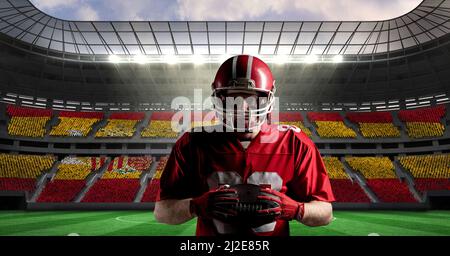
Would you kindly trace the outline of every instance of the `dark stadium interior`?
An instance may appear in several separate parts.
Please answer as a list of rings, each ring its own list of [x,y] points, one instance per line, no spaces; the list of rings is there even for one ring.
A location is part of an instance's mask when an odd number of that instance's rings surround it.
[[[261,58],[276,56],[279,49],[291,47],[290,56],[300,59],[308,55],[316,54],[325,59],[340,53],[345,60],[335,63],[330,61],[269,63],[276,79],[281,121],[302,125],[317,146],[336,176],[332,180],[334,188],[341,196],[335,206],[342,209],[425,209],[436,206],[443,207],[447,204],[450,188],[450,0],[426,0],[409,13],[390,20],[371,22],[118,22],[80,22],[61,20],[43,13],[26,0],[8,0],[0,2],[0,167],[23,168],[31,169],[38,162],[32,174],[9,176],[6,170],[0,170],[0,195],[11,190],[27,191],[28,209],[61,209],[96,208],[124,209],[152,208],[159,188],[159,180],[166,158],[179,135],[168,130],[173,112],[169,107],[174,97],[183,96],[193,100],[195,89],[202,89],[204,99],[211,94],[211,83],[220,62],[214,61],[198,65],[186,61],[171,65],[162,61],[142,64],[131,61],[113,63],[107,58],[120,48],[124,56],[131,56],[131,49],[140,49],[144,54],[159,60],[166,47],[172,47],[178,55],[180,45],[193,49],[197,46],[205,47],[212,59],[219,56],[211,51],[215,47],[259,47]],[[257,43],[249,43],[243,38],[237,43],[206,41],[177,44],[177,34],[209,34],[259,34]],[[110,45],[103,35],[112,31],[121,37],[121,29],[139,41],[142,33],[152,34],[153,44],[129,43],[123,38]],[[121,170],[125,162],[134,166],[136,174],[122,173],[109,177],[110,170]],[[101,196],[114,186],[123,191],[124,197]],[[87,165],[80,176],[72,176],[80,167],[62,167],[65,163]],[[278,34],[278,39],[266,45],[263,38],[264,33]],[[282,33],[294,35],[296,40],[283,44]],[[367,166],[385,170],[386,173],[367,174]],[[431,205],[426,196],[429,190],[439,194]],[[159,42],[158,32],[170,36],[170,43]],[[372,114],[386,112],[382,122],[360,120],[379,120]],[[305,28],[311,39],[302,43],[300,39]],[[58,195],[57,188],[67,187],[70,193]],[[367,116],[351,117],[352,112],[367,113]],[[274,49],[271,54],[263,54],[264,47]],[[79,130],[69,130],[72,124],[81,125]],[[60,172],[67,176],[57,178]],[[301,54],[296,49],[306,49]],[[77,41],[83,36],[83,44]]]

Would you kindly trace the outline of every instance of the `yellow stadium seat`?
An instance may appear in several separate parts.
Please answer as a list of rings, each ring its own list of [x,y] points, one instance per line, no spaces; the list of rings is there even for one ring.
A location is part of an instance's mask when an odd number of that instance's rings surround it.
[[[345,125],[344,122],[340,121],[314,121],[317,126],[317,131],[320,137],[327,138],[356,138],[356,133],[350,128]]]
[[[360,172],[365,177],[369,179],[391,179],[396,178],[394,165],[391,160],[387,157],[345,157],[345,161],[355,170]]]
[[[95,136],[98,137],[132,137],[135,131],[135,127],[139,120],[131,120],[113,119],[109,119],[107,125],[99,130],[96,134]]]
[[[450,179],[450,154],[437,154],[435,155],[422,155],[402,156],[398,158],[403,167],[407,170],[412,174],[414,178],[432,178],[437,179],[439,178]]]

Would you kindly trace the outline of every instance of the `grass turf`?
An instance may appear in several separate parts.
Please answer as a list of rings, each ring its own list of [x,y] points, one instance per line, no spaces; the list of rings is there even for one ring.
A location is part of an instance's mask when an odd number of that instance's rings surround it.
[[[65,236],[71,234],[83,236],[176,236],[190,236],[195,234],[196,220],[192,220],[186,223],[174,226],[157,223],[152,212],[138,211],[53,211],[49,212],[33,211],[0,211],[0,235],[5,236]],[[339,236],[365,236],[369,235],[392,236],[450,236],[450,211],[431,211],[421,212],[399,211],[374,211],[370,212],[354,211],[334,211],[334,221],[327,226],[311,228],[291,221],[291,236],[316,236],[320,235]]]

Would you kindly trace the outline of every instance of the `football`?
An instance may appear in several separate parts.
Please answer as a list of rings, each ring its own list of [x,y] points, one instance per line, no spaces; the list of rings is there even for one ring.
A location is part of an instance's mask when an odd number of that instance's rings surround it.
[[[232,192],[218,195],[212,198],[210,204],[213,218],[217,219],[226,223],[241,226],[257,227],[274,221],[279,214],[272,211],[274,209],[280,208],[280,204],[278,202],[270,200],[260,199],[259,196],[268,196],[268,194],[261,192],[261,186],[250,184],[239,184],[237,185],[230,186],[230,189],[234,189],[236,193]],[[238,200],[234,202],[218,200],[218,197],[237,198]]]

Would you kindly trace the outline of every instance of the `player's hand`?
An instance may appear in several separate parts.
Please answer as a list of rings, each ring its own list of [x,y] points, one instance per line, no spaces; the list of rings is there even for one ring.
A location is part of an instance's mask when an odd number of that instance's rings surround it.
[[[294,219],[301,220],[303,213],[304,208],[303,207],[303,203],[294,200],[285,194],[275,190],[268,188],[261,188],[261,192],[268,195],[257,196],[259,199],[273,201],[279,203],[280,207],[270,209],[265,211],[270,211],[273,213],[279,213],[278,219],[281,219],[289,221]]]
[[[233,204],[237,204],[239,199],[235,197],[231,197],[227,196],[231,193],[237,194],[237,191],[234,189],[230,189],[228,185],[223,185],[218,188],[212,189],[206,192],[202,195],[198,197],[194,198],[190,201],[190,211],[192,215],[199,217],[207,218],[211,218],[212,212],[211,206],[213,202],[220,202]],[[237,214],[231,210],[227,210],[227,214],[232,215]]]

